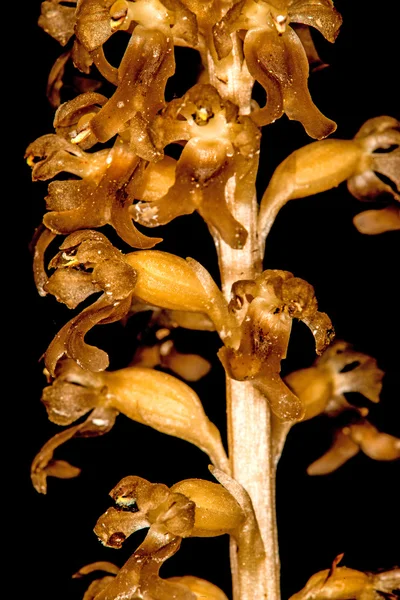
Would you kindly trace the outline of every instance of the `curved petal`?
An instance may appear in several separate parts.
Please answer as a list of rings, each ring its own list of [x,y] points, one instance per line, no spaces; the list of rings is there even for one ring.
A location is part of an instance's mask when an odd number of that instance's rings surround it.
[[[61,101],[60,91],[63,86],[63,80],[65,69],[66,64],[71,56],[71,51],[67,51],[57,58],[50,71],[49,76],[47,82],[46,91],[46,95],[52,107],[56,108],[60,105]]]
[[[91,55],[84,46],[84,45],[80,43],[78,39],[75,39],[72,49],[72,61],[74,66],[80,71],[85,74],[89,74],[91,67],[93,63],[93,59]]]
[[[105,260],[95,266],[92,276],[92,280],[100,289],[105,290],[103,295],[91,306],[83,310],[80,314],[69,321],[54,338],[45,354],[45,365],[53,376],[58,361],[64,355],[74,359],[82,368],[93,371],[103,371],[108,365],[108,357],[106,353],[99,349],[86,344],[84,340],[85,335],[91,328],[100,323],[105,324],[120,320],[129,311],[131,299],[137,276],[135,271],[119,256],[118,258]],[[87,243],[87,252],[93,251],[99,244],[91,245]],[[85,250],[82,244],[80,249],[83,255]],[[85,232],[78,232],[78,236],[87,233]],[[104,248],[100,252],[105,250],[104,243],[99,246]],[[99,256],[94,255],[98,262]],[[61,253],[61,260],[65,259]],[[80,264],[77,258],[75,263]]]
[[[313,316],[301,318],[302,320],[310,329],[314,337],[316,346],[316,353],[321,354],[329,345],[332,341],[335,335],[335,331],[330,319],[326,313],[316,312]]]
[[[86,196],[93,192],[96,186],[95,183],[89,180],[57,180],[49,183],[48,188],[48,195],[45,199],[46,203],[46,208],[50,211],[59,212],[71,210],[75,209],[82,205]]]
[[[171,34],[176,38],[184,40],[189,45],[194,47],[197,46],[198,40],[198,28],[196,14],[190,10],[184,3],[179,0],[163,0],[162,4],[169,10],[173,11],[175,16],[174,20],[174,24],[171,29]]]
[[[71,100],[64,103],[57,109],[54,119],[54,125],[57,134],[62,136],[70,141],[79,135],[80,130],[84,128],[85,118],[88,119],[98,112],[103,105],[107,102],[107,97],[101,94],[94,92],[86,92]],[[85,150],[91,148],[97,141],[94,135],[89,135],[79,142],[81,148]]]
[[[105,79],[111,83],[116,86],[118,85],[118,69],[112,66],[106,58],[104,52],[103,47],[99,47],[90,54],[91,57],[95,65],[100,73]]]
[[[356,198],[361,201],[374,201],[378,196],[385,195],[393,195],[394,193],[392,188],[388,184],[383,182],[371,169],[360,174],[354,176],[349,179],[347,183],[347,187],[350,193]]]
[[[388,434],[380,432],[371,424],[367,421],[362,421],[359,423],[352,424],[349,428],[349,435],[353,441],[358,444],[360,448],[366,455],[374,460],[387,461],[396,460],[400,458],[400,439]]]
[[[172,38],[168,38],[159,30],[146,29],[140,26],[136,26],[118,70],[119,84],[116,91],[107,103],[91,121],[90,128],[99,141],[105,142],[125,128],[129,120],[139,111],[147,122],[158,110],[164,106],[164,91],[167,80],[175,72],[175,67]]]
[[[74,33],[75,17],[75,7],[73,2],[70,2],[71,6],[65,5],[69,2],[61,2],[61,0],[49,0],[41,3],[41,14],[38,23],[43,30],[55,39],[63,46],[65,46]]]
[[[114,409],[98,408],[93,410],[90,416],[81,424],[74,426],[55,435],[46,443],[35,457],[31,467],[31,477],[33,485],[38,492],[43,494],[47,494],[47,476],[53,476],[63,478],[70,478],[78,476],[81,470],[68,464],[64,461],[53,461],[54,452],[58,447],[74,437],[91,437],[101,435],[108,432],[113,426],[118,413]]]
[[[393,194],[396,199],[400,201],[400,146],[397,149],[387,153],[373,154],[373,170],[389,178],[395,185],[399,193],[397,195],[393,190]],[[399,144],[400,142],[400,134],[399,136]]]
[[[333,43],[338,35],[340,26],[342,25],[343,20],[339,12],[335,9],[331,0],[319,0],[316,2],[312,0],[294,0],[289,7],[289,16],[290,22],[300,23],[306,25],[311,26],[319,30],[322,35],[330,42]]]
[[[258,125],[264,125],[273,121],[285,112],[289,119],[300,121],[311,138],[322,139],[335,131],[337,125],[321,113],[312,101],[307,85],[309,70],[307,58],[301,42],[293,30],[289,27],[285,33],[280,36],[276,31],[266,30],[250,32],[246,37],[244,49],[249,71],[263,86],[267,93],[267,102],[266,107],[252,113],[252,117]]]
[[[311,464],[307,469],[307,473],[310,475],[322,475],[332,473],[360,451],[359,445],[356,443],[348,436],[341,429],[336,435],[330,449],[320,458]]]
[[[186,588],[177,584],[172,584],[159,579],[159,570],[164,562],[178,551],[181,543],[181,539],[168,533],[160,526],[152,526],[144,541],[125,564],[111,583],[97,596],[95,600],[115,600],[115,598],[122,598],[140,596],[150,598],[154,597],[158,600],[168,600],[172,596],[178,600],[195,600],[195,596]],[[157,595],[151,595],[155,590]]]
[[[45,406],[50,421],[62,426],[69,425],[84,415],[95,407],[101,398],[100,392],[92,389],[83,387],[66,381],[59,381],[57,378],[52,385],[44,388],[42,396],[42,401]]]
[[[306,54],[310,67],[312,73],[323,69],[329,65],[323,62],[320,57],[314,43],[313,39],[311,35],[310,28],[306,25],[298,23],[293,23],[292,27],[296,34],[299,38],[302,44]]]
[[[105,43],[113,34],[113,30],[111,25],[110,8],[115,0],[80,0],[77,7],[76,14],[76,18],[75,35],[89,53]]]
[[[396,231],[400,230],[400,207],[393,205],[382,209],[365,211],[357,215],[353,218],[353,222],[359,232],[365,234],[374,235],[391,231]]]
[[[229,55],[233,47],[230,35],[235,29],[236,21],[238,20],[242,13],[246,0],[237,0],[229,10],[225,13],[224,17],[213,26],[212,31],[215,49],[219,60],[223,59]]]
[[[39,226],[36,231],[32,241],[33,253],[33,265],[34,281],[37,289],[40,296],[46,296],[48,292],[44,289],[49,279],[44,264],[44,256],[47,249],[56,236],[55,234],[43,226]]]
[[[274,50],[275,36],[276,35],[273,31],[255,30],[248,32],[245,38],[244,45],[244,53],[248,69],[253,78],[259,82],[267,93],[267,101],[265,107],[255,111],[250,115],[258,126],[270,124],[279,118],[284,114],[283,97],[283,90],[280,81],[281,77],[274,64],[270,59],[274,56],[270,50],[269,46],[272,40],[271,48],[275,53],[277,63],[282,61],[281,47],[279,43]],[[286,68],[282,65],[278,71],[282,71]]]
[[[47,134],[39,138],[27,147],[25,156],[30,167],[32,167],[32,180],[45,180],[53,177],[62,171],[66,171],[79,176],[83,176],[87,161],[85,161],[85,153],[80,148],[64,139],[60,136],[53,134]],[[35,162],[36,158],[40,159]]]

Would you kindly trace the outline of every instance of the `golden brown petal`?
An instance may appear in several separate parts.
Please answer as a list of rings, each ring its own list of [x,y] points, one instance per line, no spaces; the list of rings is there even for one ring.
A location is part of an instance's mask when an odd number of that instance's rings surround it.
[[[235,25],[241,14],[246,1],[247,0],[238,0],[226,13],[222,19],[213,26],[212,30],[215,49],[219,60],[220,60],[228,56],[232,49],[232,41],[230,35],[235,29]]]
[[[113,581],[114,577],[112,576],[107,576],[93,581],[89,586],[84,595],[82,600],[96,600],[97,596]]]
[[[374,235],[387,232],[400,230],[400,208],[396,206],[389,206],[382,209],[365,211],[357,215],[353,218],[353,222],[360,233]]]
[[[52,0],[48,1],[42,2],[41,7],[41,14],[38,23],[43,30],[55,39],[63,46],[65,46],[74,33],[75,17],[75,2],[72,0],[66,0],[66,2],[61,2],[61,0]]]
[[[99,141],[104,142],[126,128],[128,121],[134,117],[136,113],[140,113],[147,123],[164,104],[164,91],[167,80],[174,72],[175,68],[172,39],[167,37],[160,31],[136,26],[118,70],[119,86],[109,101],[91,121],[90,129]]]
[[[280,35],[274,30],[261,30],[250,31],[245,37],[244,51],[248,68],[252,76],[259,81],[266,91],[267,95],[267,102],[266,107],[252,113],[252,117],[259,126],[273,122],[285,112],[289,119],[300,121],[311,138],[322,139],[335,131],[336,124],[324,116],[317,108],[312,101],[307,85],[309,70],[307,58],[301,42],[293,30],[289,27],[284,34]]]
[[[310,328],[317,342],[317,350],[322,351],[324,343],[331,339],[333,332],[332,325],[326,314],[317,312],[317,303],[312,286],[300,278],[295,278],[290,272],[269,270],[264,272],[254,281],[240,281],[235,283],[232,290],[231,310],[241,316],[241,335],[238,347],[224,348],[219,352],[219,356],[228,374],[233,378],[240,381],[249,380],[266,396],[274,414],[283,421],[300,421],[304,415],[304,402],[295,395],[285,384],[279,376],[281,362],[286,356],[293,317],[303,320]]]
[[[195,600],[196,596],[190,592],[188,588],[181,585],[162,580],[159,576],[159,570],[163,563],[177,552],[180,546],[181,539],[166,532],[162,526],[153,526],[150,530],[144,541],[125,564],[111,583],[97,596],[95,600],[113,600],[125,598],[145,597],[151,600],[170,600],[171,596],[179,600]]]
[[[197,381],[203,377],[210,371],[211,367],[210,362],[196,354],[184,354],[177,351],[174,346],[173,341],[169,339],[151,347],[147,346],[140,346],[135,353],[131,364],[137,366],[153,368],[157,366],[162,366],[172,371],[187,381]]]
[[[92,573],[95,571],[103,571],[115,575],[119,572],[119,567],[110,562],[106,561],[96,561],[98,562],[91,563],[79,569],[72,577],[75,578],[79,578]]]
[[[93,59],[90,53],[86,49],[83,44],[80,43],[78,39],[75,39],[72,49],[72,60],[73,64],[77,69],[83,73],[88,74],[93,63]]]
[[[93,293],[100,291],[100,288],[93,282],[91,273],[71,269],[69,270],[63,269],[55,272],[47,281],[44,287],[45,293],[49,293],[55,296],[59,302],[62,302],[72,309],[77,307],[83,301]]]
[[[85,48],[89,52],[94,50],[105,43],[111,36],[113,32],[111,25],[110,12],[109,12],[114,0],[80,0],[77,6],[75,32],[76,36]]]
[[[38,492],[43,494],[47,494],[47,476],[52,476],[64,478],[69,478],[78,476],[81,470],[68,464],[64,461],[57,461],[53,460],[54,451],[63,444],[74,437],[91,437],[101,435],[108,432],[113,426],[118,413],[114,409],[98,407],[94,409],[87,419],[81,424],[74,426],[55,435],[46,443],[35,457],[31,467],[31,477],[33,485]]]
[[[54,383],[43,390],[42,399],[48,414],[49,420],[59,425],[69,425],[94,408],[101,401],[101,394],[98,390],[88,389],[79,385],[56,379]]]
[[[306,54],[310,67],[312,73],[323,69],[328,66],[327,64],[322,61],[315,46],[310,30],[310,29],[307,25],[303,25],[299,23],[293,23],[292,27],[296,34],[299,38],[302,44]]]
[[[89,118],[93,117],[107,101],[107,98],[101,94],[94,92],[86,92],[63,104],[57,110],[53,123],[57,134],[60,135],[70,141],[77,143],[75,140],[79,139],[79,135],[87,124]],[[93,135],[89,135],[79,142],[80,147],[85,150],[91,148],[97,141]]]
[[[388,434],[379,432],[372,424],[365,420],[358,423],[353,424],[349,426],[347,433],[355,443],[359,444],[360,448],[366,455],[375,460],[395,460],[400,458],[400,439]]]
[[[355,138],[363,149],[366,156],[364,160],[364,169],[356,173],[348,181],[348,188],[351,194],[360,200],[373,200],[380,195],[393,198],[399,202],[400,198],[400,122],[391,117],[381,116],[367,121],[360,129]],[[390,206],[381,213],[375,210],[362,213],[355,218],[354,223],[361,233],[374,234],[398,228],[400,218],[397,210]],[[379,173],[391,181],[391,185],[383,181],[374,173]]]
[[[322,35],[331,43],[335,42],[338,33],[343,20],[339,12],[335,9],[331,0],[318,0],[317,2],[304,0],[295,0],[290,3],[289,12],[289,18],[291,22],[299,23],[313,27],[319,30]]]
[[[47,293],[45,289],[45,286],[48,281],[48,276],[45,269],[44,262],[44,256],[47,248],[55,238],[57,236],[42,225],[36,229],[32,242],[33,254],[33,267],[34,279],[36,287],[40,296],[45,296]]]
[[[126,192],[126,186],[138,165],[140,159],[131,152],[128,145],[118,138],[115,143],[113,149],[107,153],[106,168],[102,177],[96,186],[89,178],[80,182],[73,181],[55,182],[55,187],[49,187],[50,194],[47,200],[48,208],[56,209],[46,215],[43,220],[44,224],[55,233],[67,234],[80,229],[100,227],[108,223],[112,225],[122,239],[133,247],[148,248],[159,242],[161,238],[150,238],[139,232],[133,224],[129,209],[133,200]]]
[[[356,408],[348,402],[343,394],[347,392],[356,392],[360,393],[373,402],[379,402],[379,397],[382,387],[382,380],[384,373],[378,368],[376,360],[364,354],[354,351],[350,345],[341,341],[336,341],[327,348],[321,357],[317,359],[312,367],[294,371],[285,377],[285,381],[291,389],[304,403],[306,411],[304,421],[324,412],[333,417],[346,410],[358,411],[363,417],[368,413],[368,409],[364,407]]]
[[[59,268],[73,269],[81,264],[93,268],[92,281],[104,293],[92,306],[88,307],[66,324],[56,336],[50,345],[45,355],[45,362],[49,372],[53,375],[58,361],[64,354],[69,357],[75,359],[82,368],[94,371],[104,370],[108,364],[107,354],[100,349],[87,345],[84,340],[85,334],[94,326],[99,323],[105,324],[119,320],[129,312],[133,290],[137,279],[136,272],[125,262],[123,257],[108,241],[103,235],[95,232],[84,231],[73,234],[66,239],[61,247],[62,252],[53,259],[51,266]],[[60,291],[65,290],[64,281]],[[71,301],[68,291],[67,300]],[[56,294],[60,293],[59,287]]]
[[[50,71],[49,76],[47,81],[46,94],[48,99],[50,103],[53,108],[57,108],[61,102],[60,91],[63,85],[63,80],[65,69],[66,64],[71,56],[71,51],[67,51],[57,58]]]
[[[82,176],[85,168],[85,153],[76,146],[61,137],[54,134],[50,134],[40,137],[28,146],[25,156],[30,167],[32,167],[32,180],[45,180],[53,177],[62,171],[66,171],[75,175]]]
[[[193,47],[197,46],[198,40],[198,28],[196,16],[185,4],[179,0],[163,0],[162,4],[169,10],[173,11],[175,16],[174,18],[175,22],[171,29],[171,34],[176,38],[184,40],[188,45]]]
[[[90,56],[101,75],[109,82],[116,86],[118,85],[118,69],[112,66],[106,58],[102,46],[90,53]]]
[[[354,456],[359,453],[360,449],[358,444],[356,443],[340,429],[335,436],[332,446],[321,458],[311,464],[307,469],[307,473],[310,475],[319,475],[328,474],[336,470]]]
[[[319,459],[310,465],[307,470],[308,474],[313,475],[320,475],[329,473],[337,469],[349,459],[357,454],[360,450],[372,459],[377,460],[388,461],[395,460],[400,458],[400,440],[393,436],[380,432],[371,424],[367,421],[362,419],[361,420],[339,430],[336,434],[332,447]]]
[[[382,388],[382,379],[385,373],[378,368],[377,361],[373,358],[360,352],[355,351],[350,344],[342,341],[337,341],[328,348],[321,357],[316,360],[316,365],[320,370],[330,371],[333,378],[335,389],[335,395],[345,392],[358,392],[372,402],[379,403],[379,398]],[[342,371],[347,367],[345,372]]]

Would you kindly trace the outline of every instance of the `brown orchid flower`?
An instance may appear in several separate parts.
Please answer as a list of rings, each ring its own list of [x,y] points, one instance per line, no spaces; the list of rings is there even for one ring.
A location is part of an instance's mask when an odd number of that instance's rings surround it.
[[[226,533],[233,534],[244,521],[244,513],[234,498],[222,485],[199,479],[190,479],[182,481],[169,488],[163,484],[153,484],[137,476],[128,476],[121,480],[110,493],[117,506],[109,509],[99,518],[94,530],[102,543],[109,547],[120,548],[127,537],[140,529],[158,527],[173,535],[181,538],[190,537],[215,537]]]
[[[136,198],[142,200],[131,209],[136,222],[149,227],[155,227],[169,222],[176,217],[198,211],[212,230],[216,230],[232,248],[241,248],[245,243],[248,231],[234,219],[227,205],[226,193],[228,180],[235,179],[236,187],[234,195],[241,198],[246,197],[244,190],[249,189],[256,176],[260,133],[257,128],[248,117],[238,116],[236,108],[231,103],[223,101],[214,87],[207,84],[197,84],[180,99],[171,101],[163,114],[155,118],[150,127],[150,134],[159,155],[165,146],[174,142],[185,143],[181,156],[176,163],[167,157],[159,163],[149,165],[142,183],[138,183],[134,192]],[[165,186],[160,185],[158,191],[146,185],[160,175]]]
[[[331,417],[336,417],[345,411],[349,413],[357,413],[364,418],[370,411],[366,406],[357,407],[349,403],[344,394],[348,392],[358,392],[371,402],[378,403],[382,385],[383,371],[378,368],[376,360],[368,355],[355,351],[350,344],[343,341],[334,341],[316,360],[311,367],[295,371],[284,377],[284,382],[299,399],[304,407],[304,414],[302,420],[307,420],[324,413]],[[283,422],[273,419],[273,447],[275,460],[278,461],[282,453],[286,438],[293,424],[289,422]]]
[[[82,369],[71,358],[58,362],[55,381],[43,390],[42,401],[46,408],[50,421],[62,426],[69,425],[89,412],[91,413],[85,421],[58,434],[49,440],[34,459],[31,470],[34,487],[41,493],[46,493],[46,479],[48,475],[64,478],[78,476],[80,471],[64,462],[53,460],[54,451],[61,445],[72,438],[102,435],[111,429],[119,413],[123,414],[134,421],[151,427],[163,433],[177,437],[194,444],[207,454],[213,463],[228,472],[229,466],[218,429],[210,422],[205,414],[199,397],[189,386],[172,376],[147,367],[135,366],[110,372],[95,373]]]
[[[299,318],[309,327],[315,338],[317,354],[321,354],[333,337],[333,328],[329,317],[324,313],[318,312],[317,302],[312,286],[303,280],[286,271],[266,270],[254,281],[240,281],[233,284],[230,309],[241,318],[241,334],[240,343],[237,348],[224,348],[219,352],[219,356],[228,374],[234,379],[241,381],[250,380],[266,397],[274,414],[282,421],[294,421],[301,420],[305,413],[304,402],[293,393],[280,377],[281,362],[286,356],[293,318]]]
[[[115,576],[94,582],[89,590],[85,600],[113,600],[125,598],[147,598],[151,600],[168,600],[172,597],[178,600],[195,600],[196,598],[186,586],[163,579],[159,575],[159,571],[166,560],[174,555],[179,550],[182,538],[169,533],[163,525],[153,525],[142,543]],[[131,516],[133,513],[124,513]]]
[[[286,113],[289,119],[300,121],[310,137],[320,139],[326,137],[336,129],[336,124],[321,113],[312,101],[307,84],[309,69],[307,55],[300,38],[289,24],[296,23],[317,28],[328,41],[334,42],[342,22],[341,16],[335,9],[331,0],[272,0],[268,2],[252,0],[238,0],[213,29],[215,49],[219,60],[227,57],[233,48],[230,34],[236,31],[245,32],[243,49],[247,67],[250,73],[265,89],[267,96],[266,106],[254,111],[251,116],[259,126],[271,123]]]
[[[120,320],[129,313],[133,302],[138,302],[141,308],[144,304],[150,311],[154,306],[174,311],[205,313],[214,324],[222,339],[228,342],[236,332],[224,298],[209,274],[201,265],[192,259],[184,259],[165,252],[155,251],[140,251],[124,255],[112,245],[104,235],[94,231],[77,231],[67,237],[60,247],[60,251],[50,263],[50,267],[57,269],[44,286],[44,291],[52,294],[70,308],[74,308],[93,293],[104,292],[94,303],[68,322],[54,338],[45,355],[45,365],[53,377],[57,363],[64,355],[76,360],[81,367],[95,372],[104,370],[108,365],[108,355],[101,350],[85,343],[84,336],[95,324],[105,324]]]
[[[41,14],[38,23],[41,28],[63,46],[65,46],[74,33],[76,5],[76,0],[50,0],[41,3]]]
[[[50,212],[44,216],[43,223],[47,229],[56,234],[66,235],[80,229],[101,227],[107,224],[112,225],[120,237],[133,247],[150,248],[160,241],[160,238],[150,238],[139,232],[132,222],[128,209],[134,200],[127,192],[127,186],[139,166],[140,160],[132,151],[127,143],[118,137],[112,149],[107,149],[89,154],[59,135],[50,134],[39,138],[28,147],[26,153],[29,164],[33,167],[32,174],[33,180],[47,180],[64,171],[80,177],[80,179],[54,181],[49,184],[46,205]],[[91,109],[95,102],[101,103],[104,97],[94,93],[83,94],[86,100],[81,97],[68,104],[75,104],[75,110],[70,113],[61,106],[55,123],[63,133],[72,126],[71,120],[81,114],[80,120],[85,119],[87,115],[86,111]]]
[[[400,229],[400,142],[400,122],[391,117],[383,116],[366,121],[353,140],[338,140],[334,139],[315,142],[297,150],[288,156],[276,169],[261,201],[258,228],[260,239],[265,240],[278,212],[289,200],[306,197],[331,189],[346,181],[351,194],[360,200],[368,201],[374,200],[381,194],[398,201],[380,210],[365,211],[355,217],[353,222],[361,233],[376,234],[391,230]],[[377,174],[381,174],[393,183],[393,187],[379,178]]]
[[[365,354],[353,350],[350,344],[342,341],[334,341],[315,362],[313,366],[293,372],[285,377],[285,382],[290,388],[303,402],[305,409],[303,420],[307,420],[324,413],[330,416],[336,416],[344,410],[356,410],[363,416],[368,415],[368,407],[356,408],[348,402],[344,394],[348,392],[358,392],[373,403],[379,402],[379,395],[381,391],[384,372],[378,368],[376,360]]]
[[[381,600],[383,596],[394,600],[395,596],[393,592],[400,587],[400,569],[395,568],[391,570],[375,574],[371,573],[365,573],[346,567],[337,567],[344,555],[340,554],[334,560],[331,568],[319,572],[313,575],[308,581],[302,590],[291,596],[290,600]]]
[[[73,61],[76,67],[87,74],[93,62],[102,75],[112,83],[118,84],[118,72],[105,58],[103,46],[112,35],[118,31],[125,31],[131,35],[137,25],[149,29],[157,29],[168,37],[173,37],[175,45],[197,46],[197,25],[196,16],[179,0],[165,0],[161,2],[157,0],[81,0],[77,3],[73,0],[68,0],[68,5],[57,0],[51,0],[42,3],[39,25],[63,46],[75,35],[72,52]]]
[[[222,590],[213,584],[203,579],[192,576],[181,576],[177,577],[171,577],[164,580],[160,580],[165,587],[165,600],[167,600],[172,597],[181,599],[181,595],[177,595],[177,590],[182,594],[182,590],[175,585],[175,587],[164,585],[168,582],[182,586],[188,589],[193,594],[186,597],[191,600],[228,600]],[[97,571],[103,571],[109,574],[99,579],[94,580],[90,585],[84,595],[83,600],[95,600],[98,594],[110,584],[118,573],[120,569],[111,563],[105,562],[98,562],[87,565],[79,570],[73,577],[78,578]],[[136,592],[130,590],[130,598],[141,598],[141,590],[136,590]],[[163,600],[164,597],[157,595],[157,599]],[[154,586],[159,594],[159,586]],[[151,600],[152,597],[146,596]]]
[[[170,370],[184,379],[191,382],[197,381],[206,375],[211,370],[211,364],[204,358],[196,354],[188,354],[179,352],[175,347],[172,339],[164,339],[170,334],[170,330],[162,328],[158,330],[156,335],[160,337],[160,342],[151,346],[145,345],[140,345],[137,350],[131,362],[131,365],[152,368],[159,366]]]
[[[314,462],[308,467],[307,472],[310,475],[322,475],[330,473],[334,471],[346,462],[361,451],[373,460],[390,461],[400,459],[400,439],[388,434],[380,432],[370,423],[364,419],[360,419],[338,430],[335,434],[331,448],[320,458]]]

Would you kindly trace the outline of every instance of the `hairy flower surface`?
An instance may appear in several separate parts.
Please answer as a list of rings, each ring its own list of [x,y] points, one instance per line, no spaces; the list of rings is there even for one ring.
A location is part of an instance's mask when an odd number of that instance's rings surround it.
[[[239,348],[224,348],[219,352],[219,356],[227,372],[232,378],[240,381],[249,380],[266,396],[275,415],[283,421],[294,421],[303,419],[305,408],[304,403],[287,387],[280,377],[281,360],[285,359],[290,335],[293,318],[300,319],[309,327],[315,338],[317,354],[321,354],[333,337],[333,328],[329,317],[324,313],[318,312],[317,302],[312,286],[303,280],[286,271],[269,270],[264,272],[254,281],[240,281],[235,283],[232,290],[231,310],[241,315],[241,336]]]
[[[232,50],[231,33],[235,31],[245,32],[243,51],[249,72],[265,89],[267,96],[266,106],[253,112],[251,116],[258,125],[267,125],[285,114],[291,119],[301,121],[309,136],[319,139],[326,137],[336,129],[336,124],[322,115],[311,99],[307,84],[309,69],[307,55],[300,38],[290,26],[292,22],[317,28],[329,42],[334,42],[339,30],[342,20],[339,14],[334,8],[331,0],[281,0],[277,2],[268,2],[252,0],[239,0],[213,28],[214,41],[217,54],[220,59],[225,58]]]

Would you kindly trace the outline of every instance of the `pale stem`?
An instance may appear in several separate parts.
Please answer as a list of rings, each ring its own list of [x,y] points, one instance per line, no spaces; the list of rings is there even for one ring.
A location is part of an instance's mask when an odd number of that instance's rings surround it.
[[[234,600],[280,600],[280,571],[275,504],[276,461],[274,455],[271,413],[266,399],[248,382],[238,382],[227,377],[226,387],[229,454],[233,477],[249,494],[257,519],[265,553],[260,552],[261,559],[256,559],[256,552],[249,552],[245,542],[238,545],[231,537],[231,564]],[[233,249],[223,241],[216,231],[211,230],[217,249],[223,293],[229,302],[232,284],[241,279],[253,279],[262,272],[262,257],[257,232],[258,210],[255,183],[256,171],[243,183],[232,177],[228,182],[225,192],[227,203],[235,219],[245,227],[249,235],[243,249]],[[243,60],[242,43],[236,34],[232,34],[233,52],[225,59],[218,61],[212,52],[208,51],[204,65],[208,72],[210,82],[215,86],[223,98],[238,105],[240,114],[249,114],[253,81]]]
[[[251,382],[238,382],[227,377],[227,409],[229,454],[233,476],[246,490],[251,498],[260,530],[265,550],[265,558],[260,568],[255,571],[252,556],[243,556],[237,549],[234,540],[231,541],[231,562],[234,600],[280,600],[280,572],[275,503],[275,485],[276,465],[273,454],[270,410],[265,398],[252,386]],[[241,279],[253,279],[262,269],[256,232],[257,204],[255,189],[251,191],[254,199],[233,203],[234,182],[231,182],[231,190],[227,190],[228,200],[231,195],[230,207],[235,218],[246,227],[249,234],[244,249],[234,250],[214,234],[217,249],[224,295],[229,301],[232,283]]]

